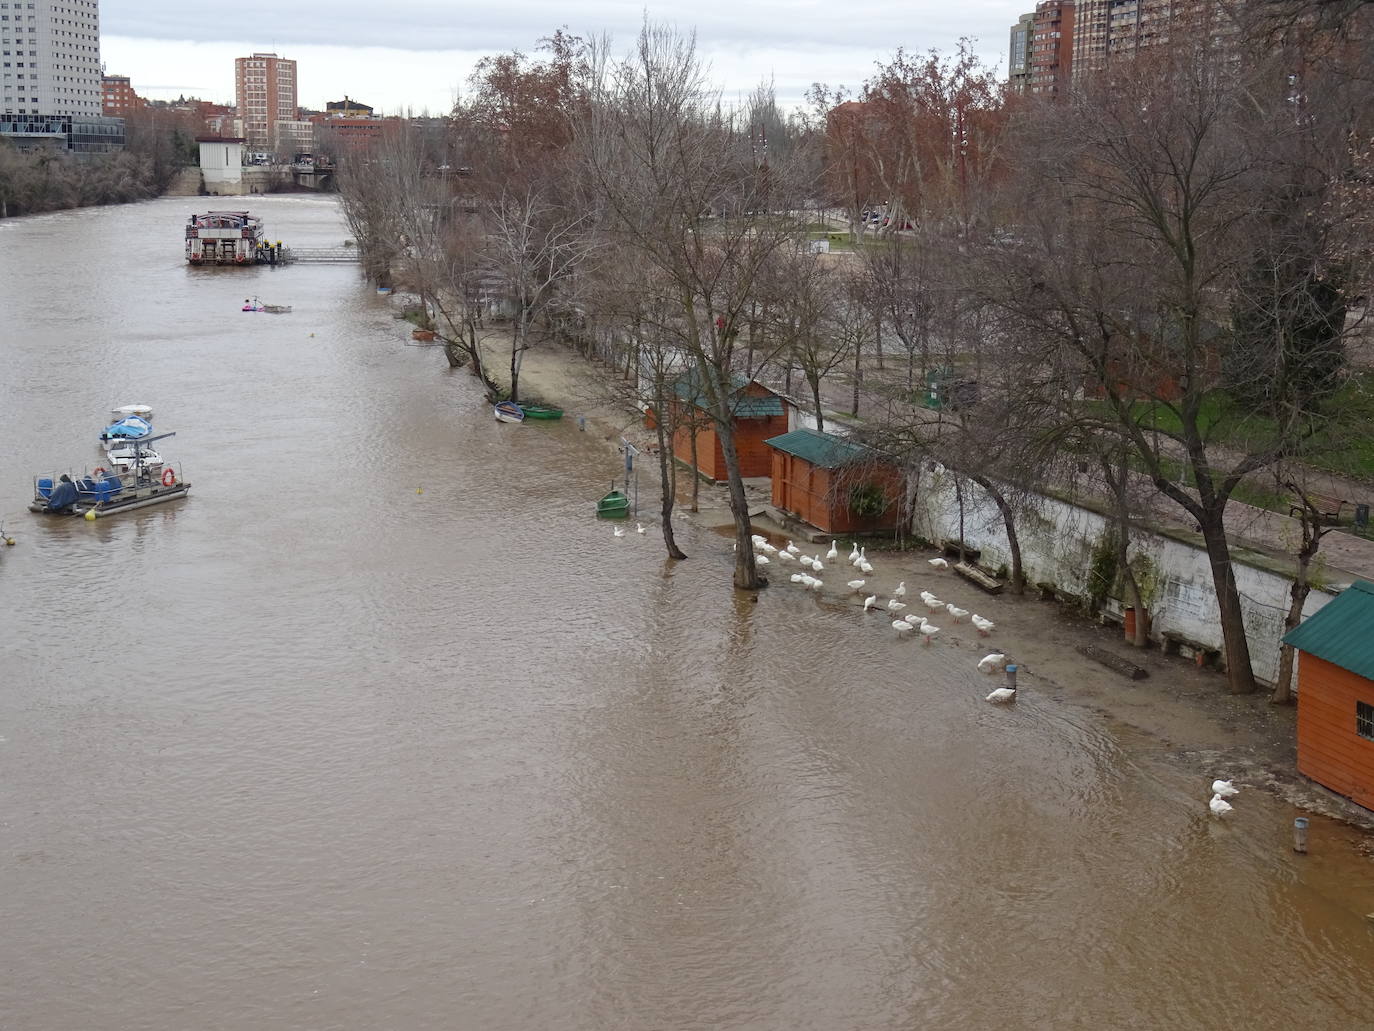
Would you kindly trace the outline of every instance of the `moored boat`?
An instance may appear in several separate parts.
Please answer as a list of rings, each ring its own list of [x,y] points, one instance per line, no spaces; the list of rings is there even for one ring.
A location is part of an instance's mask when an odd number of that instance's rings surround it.
[[[597,503],[596,515],[601,518],[626,518],[629,514],[630,500],[626,494],[613,488],[610,492],[603,496]]]
[[[130,465],[112,469],[98,468],[91,473],[74,476],[68,474],[35,476],[34,481],[34,498],[29,507],[30,511],[43,514],[84,516],[94,518],[119,512],[161,504],[187,496],[191,486],[172,466],[164,464],[159,455],[154,463],[150,457],[157,454],[144,443],[133,444],[134,456]],[[160,440],[175,434],[167,433],[151,439]]]
[[[185,230],[186,260],[193,265],[277,263],[277,253],[266,241],[262,219],[245,211],[211,211],[189,217]]]
[[[526,418],[538,420],[554,420],[561,419],[564,413],[562,409],[545,405],[521,403],[519,406],[523,412]]]
[[[113,409],[110,413],[111,421],[100,434],[99,438],[102,448],[107,451],[123,446],[132,441],[146,438],[151,435],[153,428],[151,422],[154,409],[145,405],[127,405]]]
[[[495,417],[498,421],[512,423],[521,423],[526,415],[519,405],[510,401],[501,401],[494,406]]]

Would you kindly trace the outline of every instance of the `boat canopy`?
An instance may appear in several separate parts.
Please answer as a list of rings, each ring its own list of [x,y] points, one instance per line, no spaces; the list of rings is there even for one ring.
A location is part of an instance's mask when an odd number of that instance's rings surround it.
[[[152,425],[145,419],[138,416],[130,416],[108,425],[101,435],[102,439],[115,439],[136,440],[148,436],[152,431]]]

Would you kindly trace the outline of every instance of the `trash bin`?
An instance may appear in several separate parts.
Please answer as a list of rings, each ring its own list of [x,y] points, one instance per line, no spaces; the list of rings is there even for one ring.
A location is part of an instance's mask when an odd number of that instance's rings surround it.
[[[1355,525],[1362,528],[1367,527],[1369,523],[1370,508],[1370,504],[1359,504],[1355,505],[1354,522]]]

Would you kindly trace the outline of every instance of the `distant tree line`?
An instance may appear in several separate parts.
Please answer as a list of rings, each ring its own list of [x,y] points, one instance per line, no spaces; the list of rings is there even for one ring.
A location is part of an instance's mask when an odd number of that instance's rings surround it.
[[[79,154],[54,149],[20,150],[9,141],[0,138],[0,218],[87,206],[124,203],[156,197],[165,191],[178,171],[199,161],[194,127],[183,117],[156,109],[148,109],[126,116],[126,148],[110,154]]]

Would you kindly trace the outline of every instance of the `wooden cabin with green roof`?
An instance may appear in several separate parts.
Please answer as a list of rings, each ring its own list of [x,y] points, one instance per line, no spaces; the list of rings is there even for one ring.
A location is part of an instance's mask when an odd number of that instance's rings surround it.
[[[733,429],[741,476],[748,478],[769,476],[771,469],[771,451],[763,444],[766,439],[786,430],[788,425],[787,405],[782,396],[759,383],[734,376],[730,398]],[[708,394],[695,372],[688,372],[673,383],[672,451],[676,459],[714,482],[726,481],[727,473],[722,446],[709,410]]]
[[[1374,584],[1358,580],[1283,638],[1298,651],[1297,694],[1298,701],[1297,758],[1300,773],[1369,809],[1374,809]]]
[[[765,441],[772,452],[772,505],[828,534],[881,532],[895,529],[904,517],[904,475],[889,459],[870,448],[841,437],[803,427]]]

